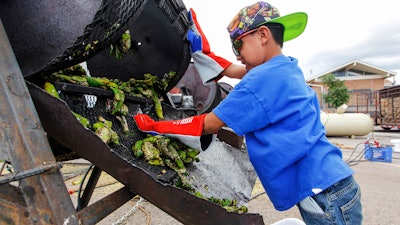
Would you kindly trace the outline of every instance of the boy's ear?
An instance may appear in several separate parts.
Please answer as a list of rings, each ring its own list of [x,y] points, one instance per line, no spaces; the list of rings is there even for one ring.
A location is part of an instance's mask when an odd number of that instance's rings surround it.
[[[271,38],[272,35],[270,29],[265,26],[261,26],[263,27],[260,27],[258,31],[260,35],[261,38],[267,40],[270,38]]]

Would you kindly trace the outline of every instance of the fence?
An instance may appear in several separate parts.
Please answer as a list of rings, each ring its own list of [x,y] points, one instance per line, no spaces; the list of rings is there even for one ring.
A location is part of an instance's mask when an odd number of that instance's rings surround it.
[[[349,94],[350,96],[348,104],[347,102],[348,107],[346,111],[348,113],[364,113],[370,115],[370,116],[374,122],[374,125],[378,125],[380,124],[381,116],[380,109],[379,92],[377,91],[361,91],[357,92],[350,92]],[[336,108],[333,108],[329,107],[326,103],[324,104],[320,104],[324,106],[322,110],[329,113],[330,112],[336,112]]]

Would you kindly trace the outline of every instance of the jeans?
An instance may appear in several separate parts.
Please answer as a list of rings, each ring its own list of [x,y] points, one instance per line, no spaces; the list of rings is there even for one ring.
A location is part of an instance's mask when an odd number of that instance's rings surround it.
[[[313,210],[307,210],[299,204],[297,204],[304,222],[308,225],[315,225],[319,224],[324,225],[361,225],[363,216],[362,217],[361,194],[360,189],[357,183],[352,176],[351,176],[336,183],[329,188],[318,194],[311,197],[311,199],[317,208],[310,208]]]

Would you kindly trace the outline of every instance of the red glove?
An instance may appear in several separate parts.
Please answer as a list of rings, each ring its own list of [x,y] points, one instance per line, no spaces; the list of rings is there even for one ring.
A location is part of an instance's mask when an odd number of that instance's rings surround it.
[[[184,144],[192,148],[199,150],[205,150],[209,148],[216,138],[215,134],[206,135],[202,135],[204,120],[206,114],[185,118],[180,120],[164,121],[155,121],[149,116],[145,114],[138,114],[134,116],[138,129],[143,132],[160,135],[164,135],[173,138],[177,139]]]
[[[202,31],[200,26],[197,20],[196,15],[193,9],[190,9],[189,14],[189,18],[193,23],[190,27],[188,32],[187,37],[191,44],[191,53],[194,63],[194,65],[198,73],[204,84],[212,80],[216,81],[222,77],[220,73],[233,63],[221,57],[215,55],[211,50],[208,41],[206,37]]]

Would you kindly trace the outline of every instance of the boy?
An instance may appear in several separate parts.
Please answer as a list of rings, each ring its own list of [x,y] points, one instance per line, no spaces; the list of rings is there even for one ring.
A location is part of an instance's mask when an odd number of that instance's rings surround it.
[[[320,120],[320,108],[316,94],[306,83],[302,72],[298,65],[297,59],[282,55],[283,43],[297,37],[304,31],[308,16],[304,13],[295,13],[281,17],[277,9],[266,2],[258,2],[240,10],[228,27],[234,53],[244,66],[235,65],[220,57],[216,56],[210,51],[207,41],[201,31],[193,11],[190,15],[194,22],[193,33],[189,32],[188,37],[192,47],[194,63],[200,75],[206,81],[214,78],[220,73],[228,77],[241,78],[241,80],[228,95],[212,112],[193,117],[185,122],[175,121],[162,121],[156,122],[146,115],[137,115],[135,119],[139,128],[144,131],[155,131],[159,133],[172,133],[198,137],[214,133],[224,126],[228,126],[239,135],[245,135],[249,157],[262,184],[275,208],[283,211],[297,205],[304,221],[308,224],[362,224],[361,196],[359,186],[352,176],[354,172],[342,159],[341,150],[329,142],[325,135],[325,130]]]

